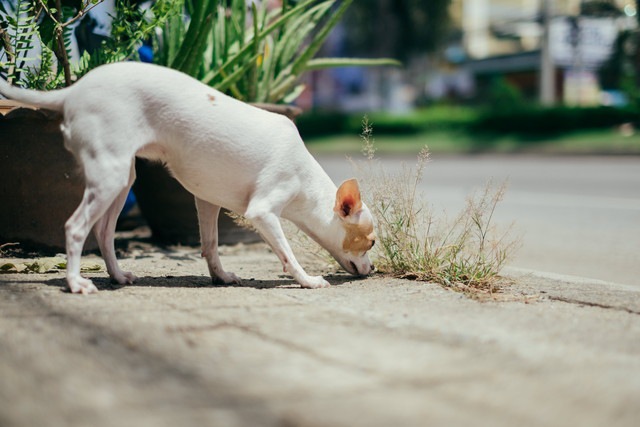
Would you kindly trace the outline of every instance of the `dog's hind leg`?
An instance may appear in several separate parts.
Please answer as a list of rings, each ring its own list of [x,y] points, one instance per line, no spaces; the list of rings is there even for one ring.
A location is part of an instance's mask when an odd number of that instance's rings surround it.
[[[103,158],[98,161],[89,156],[83,162],[86,186],[81,203],[65,225],[67,257],[67,281],[71,292],[87,294],[98,291],[95,285],[88,279],[81,277],[80,270],[80,263],[82,250],[87,237],[93,226],[108,210],[128,186],[131,163],[131,158],[124,161],[114,158],[109,159]]]
[[[129,191],[135,179],[135,168],[132,162],[129,178],[126,188],[124,188],[112,203],[103,216],[98,219],[93,229],[109,274],[112,279],[121,285],[131,284],[138,278],[130,272],[125,272],[121,270],[118,264],[115,252],[114,244],[115,230],[118,218],[126,200]]]
[[[195,197],[201,238],[202,255],[206,260],[212,279],[214,283],[219,282],[226,284],[240,284],[241,280],[236,275],[232,273],[225,272],[219,259],[218,246],[218,220],[220,207]]]

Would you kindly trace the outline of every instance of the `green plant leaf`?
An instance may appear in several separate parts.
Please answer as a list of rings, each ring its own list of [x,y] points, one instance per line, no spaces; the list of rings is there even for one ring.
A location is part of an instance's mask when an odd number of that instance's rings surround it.
[[[238,81],[242,77],[247,73],[249,69],[252,66],[251,61],[249,61],[228,76],[225,77],[220,83],[216,85],[216,88],[221,91],[224,91],[230,87]],[[258,57],[257,55],[252,58],[254,62]],[[242,96],[239,96],[239,99],[242,99]]]
[[[292,72],[297,75],[301,73],[309,60],[313,57],[324,43],[324,42],[332,30],[342,17],[353,0],[344,0],[316,35],[311,43],[293,64]]]
[[[292,91],[283,98],[283,102],[286,104],[294,102],[303,92],[305,90],[306,86],[302,84],[301,84],[297,86],[292,90]]]
[[[193,8],[190,22],[182,44],[174,60],[171,64],[171,68],[179,70],[183,70],[186,63],[192,55],[196,55],[198,51],[194,50],[201,47],[198,43],[199,38],[207,35],[206,27],[210,24],[209,19],[212,19],[215,12],[215,5],[213,0],[203,0],[191,3]]]
[[[209,14],[205,18],[200,31],[197,35],[186,59],[179,70],[180,70],[192,76],[197,77],[197,71],[201,62],[201,59],[207,46],[207,38],[213,26],[213,15]]]
[[[223,75],[227,74],[228,69],[234,67],[243,60],[252,48],[253,44],[248,44],[241,48],[235,55],[220,66],[218,70],[213,70],[204,77],[203,82],[207,84],[214,84],[216,79],[222,74]],[[272,32],[286,24],[291,17],[294,16],[316,0],[305,0],[279,17],[262,30],[258,35],[253,38],[257,38],[259,42]]]
[[[316,70],[330,68],[358,66],[356,67],[387,66],[401,67],[403,64],[397,60],[389,58],[370,59],[358,58],[316,58],[308,61],[303,69],[308,70]]]
[[[13,263],[2,263],[4,264],[0,264],[0,273],[6,273],[13,272],[17,272],[17,268],[15,264]]]

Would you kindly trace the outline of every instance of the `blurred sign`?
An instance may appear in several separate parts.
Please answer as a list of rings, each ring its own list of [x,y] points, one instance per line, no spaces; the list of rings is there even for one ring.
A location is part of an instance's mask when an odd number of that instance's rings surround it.
[[[562,67],[587,68],[597,68],[609,58],[613,52],[614,44],[618,34],[618,28],[614,19],[606,18],[566,17],[553,19],[550,30],[551,53],[555,64]]]

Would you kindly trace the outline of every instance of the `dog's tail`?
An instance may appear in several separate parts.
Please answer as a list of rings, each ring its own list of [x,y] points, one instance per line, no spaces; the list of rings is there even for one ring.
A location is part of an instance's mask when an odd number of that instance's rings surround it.
[[[51,91],[39,91],[20,88],[11,85],[1,77],[0,79],[0,94],[9,99],[50,110],[58,112],[62,112],[66,95],[66,89],[63,89]]]

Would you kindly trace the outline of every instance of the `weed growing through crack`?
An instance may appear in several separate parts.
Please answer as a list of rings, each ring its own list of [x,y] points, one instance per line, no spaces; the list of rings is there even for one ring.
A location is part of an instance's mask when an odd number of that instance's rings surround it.
[[[452,219],[444,217],[438,219],[418,190],[425,168],[430,160],[428,148],[424,147],[419,153],[415,167],[405,166],[400,173],[389,173],[375,156],[375,151],[372,126],[365,115],[362,134],[364,162],[353,162],[359,174],[365,200],[376,220],[377,241],[373,254],[378,271],[397,277],[438,283],[445,287],[466,293],[474,297],[490,296],[498,290],[501,282],[499,272],[518,246],[518,240],[510,237],[511,227],[501,234],[492,222],[497,205],[505,195],[506,184],[495,186],[491,181],[479,192],[468,198],[464,209]]]

